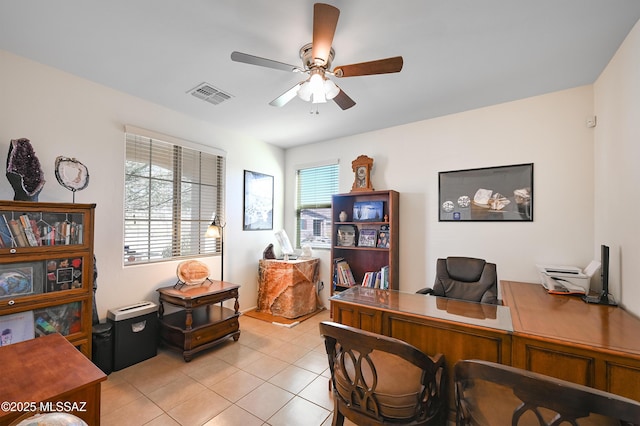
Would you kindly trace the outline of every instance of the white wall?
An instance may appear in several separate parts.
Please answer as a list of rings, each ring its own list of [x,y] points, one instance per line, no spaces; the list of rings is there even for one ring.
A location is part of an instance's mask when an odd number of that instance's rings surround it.
[[[108,309],[144,300],[157,301],[156,288],[176,283],[176,262],[165,262],[160,264],[123,267],[123,217],[124,125],[129,124],[227,151],[227,179],[224,279],[241,285],[240,302],[242,310],[255,307],[257,299],[257,263],[265,247],[274,240],[272,231],[242,232],[243,169],[274,175],[274,229],[282,228],[283,180],[284,155],[282,150],[262,142],[226,132],[221,129],[159,106],[0,50],[0,152],[8,152],[9,140],[24,137],[30,139],[42,166],[47,183],[39,197],[39,201],[72,202],[72,194],[57,183],[54,173],[54,161],[57,156],[75,157],[88,167],[90,175],[89,187],[76,193],[76,203],[96,203],[95,251],[99,270],[97,300],[100,318],[104,318]],[[211,267],[213,278],[218,278],[220,257],[202,258]],[[0,199],[13,199],[13,191],[6,180],[0,186]],[[213,114],[218,107],[204,103],[202,108],[210,108]]]
[[[610,245],[610,291],[621,299],[623,306],[640,317],[640,226],[639,222],[640,200],[640,169],[637,164],[640,159],[640,129],[638,122],[640,114],[640,56],[640,23],[637,23],[594,85],[595,106],[598,123],[595,134],[595,249],[599,251],[599,244]]]
[[[499,279],[538,282],[535,263],[550,263],[586,266],[594,256],[593,155],[593,129],[586,128],[586,119],[593,115],[593,95],[591,85],[573,89],[350,137],[286,150],[285,228],[293,235],[295,221],[294,208],[295,168],[312,160],[340,158],[340,192],[349,192],[353,179],[350,162],[363,153],[375,159],[371,180],[376,189],[392,189],[400,191],[400,290],[412,292],[433,283],[436,258],[456,255],[480,257],[497,263]],[[514,164],[534,162],[534,222],[438,222],[438,172],[462,169]],[[315,250],[316,254],[322,259],[323,299],[328,297],[330,280],[329,251]]]
[[[47,181],[40,201],[71,201],[71,193],[56,183],[52,166],[57,155],[75,157],[88,166],[92,178],[88,188],[76,194],[76,202],[97,204],[96,246],[99,271],[97,300],[101,318],[107,309],[141,300],[157,300],[155,288],[174,283],[176,262],[122,268],[123,126],[129,124],[227,150],[227,209],[225,279],[241,284],[241,310],[255,306],[257,261],[266,245],[274,241],[271,231],[242,232],[242,177],[244,168],[275,176],[274,229],[285,227],[291,236],[295,228],[295,167],[329,159],[341,160],[341,192],[348,192],[353,180],[350,162],[362,153],[375,158],[372,180],[376,189],[395,189],[401,193],[400,277],[402,290],[412,291],[433,282],[435,258],[454,254],[484,257],[498,264],[499,278],[536,282],[535,262],[585,265],[593,258],[599,258],[599,244],[612,246],[611,292],[626,307],[640,316],[640,287],[636,283],[640,270],[637,224],[639,171],[634,164],[639,157],[637,117],[640,111],[639,62],[640,31],[637,25],[594,86],[587,86],[378,131],[282,151],[267,144],[228,132],[159,106],[7,53],[0,50],[0,152],[7,152],[10,139],[29,137],[43,166]],[[534,162],[534,223],[438,223],[438,171]],[[323,300],[328,297],[330,281],[329,251],[314,251],[322,259]],[[13,192],[8,182],[0,185],[0,199],[12,199]],[[219,272],[219,258],[205,258],[215,278]],[[586,119],[597,113],[598,126],[592,130],[585,126]],[[591,286],[599,288],[598,279]]]

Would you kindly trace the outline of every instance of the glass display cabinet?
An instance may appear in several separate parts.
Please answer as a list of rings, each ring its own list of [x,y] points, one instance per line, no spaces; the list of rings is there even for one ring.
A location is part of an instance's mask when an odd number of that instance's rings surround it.
[[[91,359],[92,302],[94,261],[93,254],[93,237],[95,204],[81,204],[11,201],[0,201],[0,346],[7,345],[57,332],[64,336],[86,356]]]

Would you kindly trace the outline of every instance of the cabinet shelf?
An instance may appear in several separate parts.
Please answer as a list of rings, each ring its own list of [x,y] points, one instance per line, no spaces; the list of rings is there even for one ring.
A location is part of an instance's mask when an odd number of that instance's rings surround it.
[[[338,250],[347,250],[368,251],[383,251],[387,252],[390,250],[387,248],[371,247],[349,246],[334,246],[333,249],[337,251]]]
[[[230,318],[239,316],[239,314],[230,309],[214,305],[194,309],[192,313],[193,319],[192,330],[197,331],[208,326],[222,322]],[[186,311],[182,310],[166,315],[160,320],[164,326],[185,332]]]

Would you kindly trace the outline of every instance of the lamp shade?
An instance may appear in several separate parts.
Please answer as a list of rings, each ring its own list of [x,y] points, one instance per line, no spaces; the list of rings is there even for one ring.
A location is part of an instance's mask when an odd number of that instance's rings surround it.
[[[324,76],[324,70],[317,68],[313,68],[310,73],[310,77],[302,83],[296,95],[301,99],[307,102],[311,102],[315,104],[320,103],[324,103],[338,95],[340,89],[333,82]]]
[[[216,225],[212,222],[209,226],[205,234],[206,237],[215,238],[221,238],[222,236],[222,231],[220,226]]]
[[[336,97],[340,91],[340,90],[334,82],[327,78],[324,82],[324,88],[325,96],[327,100],[330,100]]]

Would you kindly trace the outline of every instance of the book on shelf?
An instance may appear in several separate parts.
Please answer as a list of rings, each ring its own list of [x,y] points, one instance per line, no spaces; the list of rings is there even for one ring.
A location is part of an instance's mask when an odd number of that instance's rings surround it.
[[[389,266],[384,266],[378,271],[371,271],[365,273],[361,284],[364,287],[382,289],[389,289],[389,283],[388,279],[389,275]]]
[[[356,284],[354,276],[348,263],[345,259],[341,258],[337,258],[333,260],[335,264],[334,269],[334,285],[341,287],[348,287],[352,286]]]
[[[8,226],[14,238],[17,247],[29,247],[30,245],[28,241],[24,230],[19,220],[15,219],[8,219]]]
[[[60,245],[83,244],[83,235],[84,229],[83,224],[72,221],[68,221],[56,222],[51,225],[42,220],[37,221],[26,214],[16,215],[16,217],[8,218],[6,214],[0,214],[0,247],[30,247],[54,245]]]
[[[38,246],[42,244],[39,237],[39,232],[36,232],[37,228],[35,220],[31,219],[28,215],[24,214],[19,216],[20,224],[23,229],[28,242],[30,246]]]
[[[4,214],[0,219],[0,238],[3,242],[5,247],[9,248],[16,245],[14,237],[9,227],[8,220]]]

